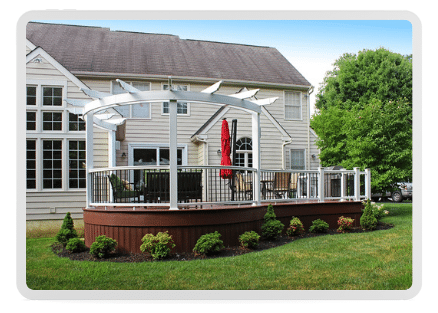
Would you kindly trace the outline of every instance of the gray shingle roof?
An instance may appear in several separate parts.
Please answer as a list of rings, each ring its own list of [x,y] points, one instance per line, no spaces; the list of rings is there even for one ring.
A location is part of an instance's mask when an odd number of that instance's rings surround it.
[[[105,28],[29,22],[27,26],[27,39],[37,46],[41,47],[72,73],[83,72],[178,76],[186,77],[207,78],[241,81],[249,81],[307,86],[311,85],[275,48],[194,40],[185,40],[173,35],[169,35],[115,31]]]

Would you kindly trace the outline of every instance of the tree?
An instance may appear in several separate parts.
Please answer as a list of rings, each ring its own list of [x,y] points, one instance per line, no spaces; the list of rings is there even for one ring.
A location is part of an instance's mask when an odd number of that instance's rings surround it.
[[[376,50],[363,50],[356,55],[352,54],[344,54],[334,64],[334,70],[328,72],[318,93],[316,102],[317,112],[312,118],[311,125],[319,137],[317,144],[321,150],[320,157],[322,166],[340,165],[348,169],[359,167],[363,170],[369,167],[372,171],[372,191],[390,190],[395,182],[412,179],[412,69],[411,56],[403,56],[381,48]]]

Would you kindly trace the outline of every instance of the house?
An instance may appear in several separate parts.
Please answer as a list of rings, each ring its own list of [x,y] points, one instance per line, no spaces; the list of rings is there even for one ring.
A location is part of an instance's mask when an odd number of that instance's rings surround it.
[[[26,67],[26,164],[27,184],[26,201],[27,219],[61,219],[68,211],[76,218],[80,218],[85,204],[86,171],[85,166],[85,123],[64,99],[91,100],[81,89],[95,90],[107,94],[125,93],[117,78],[140,90],[167,90],[170,84],[180,90],[201,91],[220,80],[222,84],[219,94],[230,95],[246,90],[259,89],[256,98],[279,98],[272,104],[262,107],[261,122],[261,167],[268,169],[315,169],[319,167],[318,150],[315,145],[316,135],[310,128],[309,97],[314,88],[275,48],[194,40],[185,40],[173,35],[112,31],[106,28],[65,25],[29,22],[27,26]],[[93,131],[94,167],[149,165],[164,165],[169,163],[169,103],[140,103],[129,106],[108,109],[104,114],[110,114],[112,120],[122,120],[112,132],[95,122]],[[220,144],[221,122],[225,117],[229,122],[237,118],[237,166],[252,166],[251,116],[231,107],[179,102],[178,107],[178,165],[220,165]]]

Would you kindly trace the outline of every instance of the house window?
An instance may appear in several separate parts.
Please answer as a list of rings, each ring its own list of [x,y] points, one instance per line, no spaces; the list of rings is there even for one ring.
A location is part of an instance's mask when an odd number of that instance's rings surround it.
[[[34,111],[30,111],[26,112],[26,130],[36,130],[36,112]]]
[[[252,167],[253,165],[252,152],[252,139],[250,138],[245,137],[236,141],[236,160],[235,164],[236,166],[247,167]]]
[[[62,189],[62,140],[43,140],[43,189]]]
[[[60,87],[43,87],[43,106],[62,106],[62,88]]]
[[[83,140],[70,140],[69,143],[69,188],[86,188],[86,168],[85,164],[86,158],[86,142]]]
[[[182,115],[189,115],[188,104],[187,102],[177,102],[177,114]],[[179,91],[186,91],[188,90],[188,86],[186,85],[172,85],[173,89]],[[162,114],[169,114],[169,102],[164,102],[162,108]],[[164,84],[163,86],[163,90],[169,90],[169,86],[168,84]]]
[[[29,189],[36,189],[36,141],[34,140],[26,140],[26,176],[27,174],[26,181],[26,188]]]
[[[290,159],[291,169],[296,170],[305,170],[305,150],[290,150]]]
[[[141,103],[113,108],[124,117],[131,118],[150,118],[150,103],[145,102]],[[135,88],[141,91],[146,91],[150,90],[150,83],[140,82],[127,82]],[[127,92],[122,88],[118,82],[112,80],[112,94],[120,94]]]
[[[69,113],[69,131],[85,131],[85,121],[78,116],[78,115],[71,113]]]
[[[158,147],[150,148],[133,148],[133,164],[136,165],[154,165],[152,166],[169,165],[170,163],[170,159],[169,148],[165,147]],[[177,164],[182,166],[183,162],[183,149],[178,147],[177,152]]]
[[[62,112],[43,112],[42,117],[43,115],[43,131],[62,131]]]
[[[37,87],[35,86],[27,86],[26,99],[26,105],[36,105],[36,93]]]
[[[289,91],[285,91],[284,95],[285,95],[284,99],[285,111],[285,119],[288,120],[302,119],[301,112],[302,112],[301,99],[301,92]]]

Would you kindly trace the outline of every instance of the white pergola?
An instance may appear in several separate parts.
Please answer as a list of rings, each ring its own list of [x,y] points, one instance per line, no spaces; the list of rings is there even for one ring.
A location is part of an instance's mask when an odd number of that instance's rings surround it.
[[[118,79],[117,81],[127,93],[114,95],[88,89],[80,89],[87,95],[96,100],[86,100],[66,99],[66,102],[73,106],[67,109],[73,113],[82,115],[86,122],[86,157],[87,179],[87,208],[91,202],[91,178],[90,171],[93,167],[93,123],[114,132],[118,126],[124,122],[125,118],[113,118],[115,114],[101,113],[108,109],[123,106],[146,102],[169,102],[169,143],[170,165],[169,169],[170,175],[170,210],[178,209],[177,196],[177,102],[204,103],[216,105],[228,105],[245,111],[252,115],[252,134],[254,181],[253,187],[255,204],[261,204],[260,185],[260,141],[261,133],[260,122],[261,106],[273,103],[278,97],[255,100],[250,99],[260,90],[256,89],[229,95],[214,94],[220,87],[222,80],[199,92],[179,91],[173,89],[169,77],[169,90],[159,91],[141,91]]]

